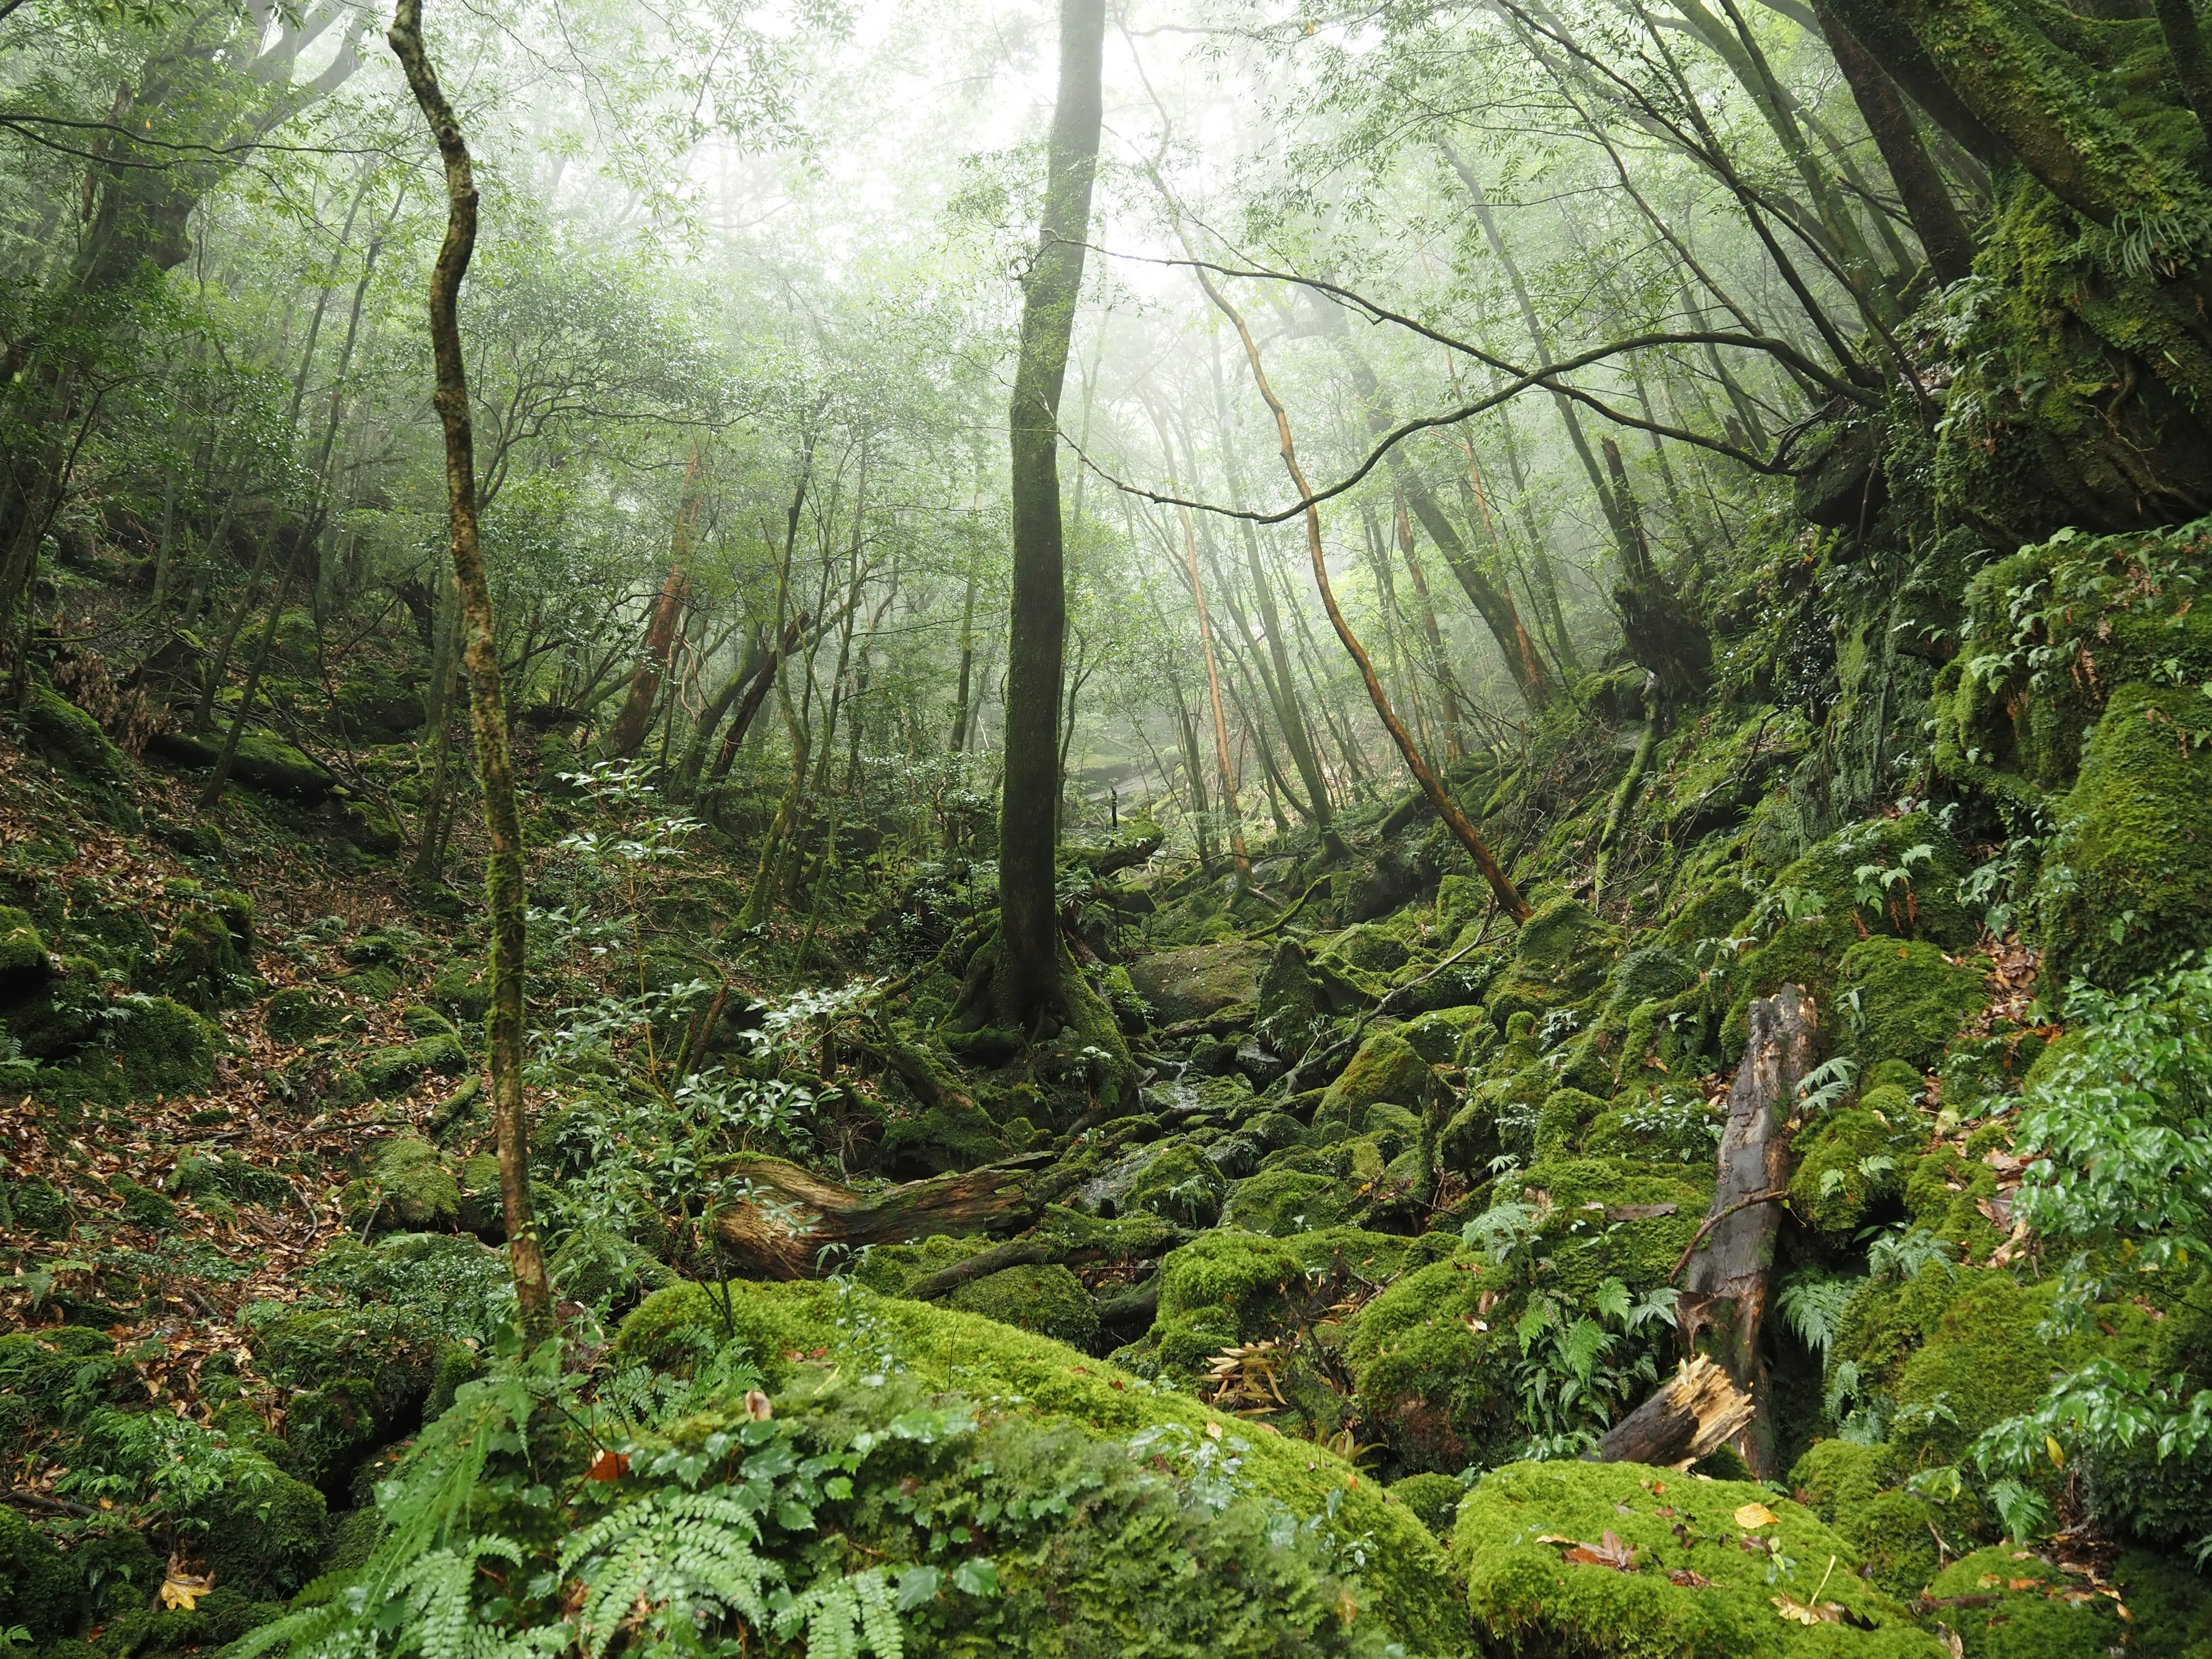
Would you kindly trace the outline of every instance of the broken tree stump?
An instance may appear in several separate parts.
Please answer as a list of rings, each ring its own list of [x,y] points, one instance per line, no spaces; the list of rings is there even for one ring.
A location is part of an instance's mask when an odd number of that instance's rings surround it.
[[[909,1182],[864,1194],[781,1160],[758,1156],[737,1159],[729,1170],[730,1183],[741,1195],[716,1207],[711,1220],[725,1267],[738,1277],[786,1280],[821,1278],[849,1264],[852,1254],[867,1245],[902,1243],[932,1237],[1017,1232],[1031,1224],[1054,1192],[1035,1177],[1049,1154],[1033,1154],[969,1171]]]
[[[1774,1474],[1774,1433],[1762,1407],[1765,1392],[1759,1341],[1771,1295],[1776,1243],[1789,1182],[1790,1122],[1799,1082],[1812,1067],[1818,1032],[1813,1003],[1798,986],[1787,985],[1749,1006],[1749,1038],[1730,1093],[1728,1121],[1717,1153],[1718,1179],[1711,1209],[1677,1273],[1681,1286],[1677,1316],[1684,1341],[1692,1353],[1710,1355],[1753,1402],[1753,1414],[1738,1443],[1747,1466],[1761,1479]]]
[[[1753,1419],[1752,1395],[1735,1383],[1718,1363],[1699,1353],[1682,1361],[1677,1373],[1628,1416],[1613,1425],[1583,1460],[1604,1462],[1620,1462],[1679,1468],[1705,1456],[1741,1435]]]

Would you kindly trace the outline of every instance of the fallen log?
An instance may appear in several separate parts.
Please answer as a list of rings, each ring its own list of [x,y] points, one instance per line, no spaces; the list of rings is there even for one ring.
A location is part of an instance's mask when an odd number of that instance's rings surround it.
[[[1036,1177],[1051,1155],[1038,1152],[963,1173],[947,1174],[865,1194],[779,1159],[753,1156],[735,1160],[728,1172],[730,1188],[740,1194],[714,1209],[711,1223],[723,1266],[737,1276],[780,1280],[820,1278],[848,1265],[854,1254],[866,1246],[908,1242],[931,1237],[1018,1232],[1032,1224],[1054,1191]]]
[[[1751,1394],[1737,1386],[1721,1366],[1706,1355],[1698,1354],[1682,1361],[1677,1373],[1628,1416],[1611,1427],[1595,1447],[1583,1455],[1583,1461],[1631,1462],[1677,1468],[1705,1456],[1740,1435],[1751,1424],[1755,1411]]]
[[[1033,1232],[990,1247],[915,1282],[904,1293],[909,1298],[936,1301],[971,1280],[1013,1267],[1050,1264],[1072,1265],[1157,1258],[1196,1236],[1162,1218],[1141,1213],[1109,1221],[1054,1206],[1047,1206],[1041,1223]]]
[[[1749,1039],[1731,1090],[1728,1121],[1717,1153],[1718,1180],[1708,1216],[1678,1273],[1681,1286],[1676,1313],[1684,1342],[1692,1352],[1710,1355],[1753,1403],[1753,1413],[1738,1442],[1747,1463],[1762,1480],[1774,1475],[1774,1433],[1762,1407],[1766,1393],[1759,1341],[1771,1296],[1776,1243],[1789,1182],[1789,1122],[1799,1082],[1812,1067],[1817,1034],[1814,1005],[1800,987],[1787,984],[1749,1008]]]

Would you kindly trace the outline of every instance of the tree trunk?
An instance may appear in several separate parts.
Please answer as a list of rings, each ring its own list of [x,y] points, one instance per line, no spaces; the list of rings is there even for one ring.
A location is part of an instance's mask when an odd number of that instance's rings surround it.
[[[1699,696],[1711,682],[1711,644],[1707,630],[1675,593],[1653,559],[1618,447],[1609,437],[1601,441],[1626,530],[1629,554],[1613,597],[1622,613],[1625,646],[1631,659],[1656,676],[1664,698],[1670,703]]]
[[[1061,518],[1057,465],[1057,414],[1083,273],[1101,125],[1104,0],[1060,0],[1060,89],[1048,145],[1048,174],[1036,256],[1026,282],[1019,350],[1010,412],[1012,562],[1000,840],[1000,942],[990,1001],[999,1020],[1040,1034],[1063,1006],[1055,890],[1059,774],[1059,718],[1066,613]]]
[[[955,710],[948,742],[949,753],[957,756],[966,748],[972,690],[971,678],[974,662],[974,637],[973,628],[976,582],[976,576],[972,559],[966,577],[961,628],[960,652]]]
[[[1973,252],[1972,240],[1894,82],[1837,18],[1832,0],[1811,0],[1822,33],[1884,161],[1937,283],[1948,285],[1970,274]]]
[[[671,656],[689,592],[690,566],[696,521],[704,498],[703,474],[707,444],[700,439],[692,447],[671,540],[671,563],[664,585],[651,616],[625,702],[611,728],[605,744],[605,752],[611,759],[627,760],[635,757],[644,739]]]
[[[1718,1179],[1710,1212],[1677,1272],[1681,1281],[1678,1315],[1684,1341],[1692,1352],[1710,1355],[1753,1402],[1755,1413],[1739,1443],[1755,1476],[1771,1479],[1775,1472],[1775,1437],[1759,1345],[1771,1296],[1781,1205],[1789,1194],[1790,1139],[1786,1124],[1793,1110],[1798,1083],[1813,1067],[1817,1034],[1812,1002],[1796,985],[1784,985],[1775,995],[1751,1004],[1749,1039],[1729,1095],[1729,1119],[1717,1154]]]
[[[732,1161],[725,1186],[750,1194],[713,1212],[712,1224],[717,1245],[742,1276],[776,1280],[814,1279],[850,1267],[853,1253],[866,1247],[932,1237],[1018,1232],[1035,1222],[1048,1196],[1038,1178],[1048,1155],[1036,1154],[965,1173],[943,1175],[866,1195],[770,1157],[746,1157]]]
[[[1700,1353],[1683,1361],[1677,1372],[1634,1411],[1611,1428],[1582,1461],[1680,1468],[1705,1456],[1741,1435],[1753,1423],[1753,1399],[1710,1358]]]
[[[555,1322],[551,1291],[532,1207],[526,1111],[522,1090],[526,921],[522,835],[515,793],[495,613],[479,538],[471,407],[456,306],[476,237],[478,198],[465,140],[426,53],[421,34],[422,0],[399,0],[387,38],[436,140],[444,165],[448,203],[447,231],[430,277],[428,305],[436,386],[434,400],[443,427],[453,561],[465,631],[465,653],[489,844],[485,880],[489,921],[490,1115],[495,1127],[510,1266],[525,1329],[534,1335],[549,1334]]]

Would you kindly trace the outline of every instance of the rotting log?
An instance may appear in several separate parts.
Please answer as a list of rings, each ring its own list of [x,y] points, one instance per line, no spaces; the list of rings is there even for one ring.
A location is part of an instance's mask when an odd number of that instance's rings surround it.
[[[1031,1154],[964,1173],[947,1174],[865,1194],[779,1159],[753,1156],[735,1160],[727,1171],[727,1185],[743,1195],[714,1209],[711,1223],[723,1267],[738,1276],[780,1280],[816,1279],[849,1265],[853,1254],[866,1247],[925,1238],[1018,1232],[1034,1223],[1052,1193],[1037,1177],[1049,1154]]]
[[[915,1282],[903,1293],[911,1299],[938,1301],[968,1282],[1015,1267],[1052,1264],[1067,1266],[1137,1259],[1155,1260],[1197,1236],[1162,1218],[1137,1215],[1107,1223],[1056,1206],[1048,1206],[1042,1223],[1031,1233],[990,1247]]]
[[[1680,1283],[1678,1317],[1684,1341],[1692,1352],[1710,1355],[1753,1401],[1753,1414],[1739,1443],[1747,1464],[1762,1479],[1773,1474],[1775,1433],[1764,1408],[1766,1390],[1759,1348],[1765,1318],[1772,1295],[1775,1249],[1789,1181],[1789,1121],[1800,1081],[1812,1067],[1818,1030],[1812,1000],[1796,985],[1784,985],[1772,995],[1751,1004],[1748,1041],[1729,1095],[1729,1117],[1717,1154],[1718,1177],[1711,1206],[1678,1274]]]
[[[1602,1462],[1632,1462],[1663,1467],[1680,1467],[1705,1456],[1741,1434],[1752,1423],[1755,1409],[1752,1395],[1736,1384],[1717,1362],[1700,1353],[1683,1361],[1675,1375],[1607,1433],[1583,1460]]]

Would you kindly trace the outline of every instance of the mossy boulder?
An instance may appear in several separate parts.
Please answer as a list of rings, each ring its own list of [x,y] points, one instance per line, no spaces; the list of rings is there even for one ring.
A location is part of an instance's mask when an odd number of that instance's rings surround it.
[[[241,733],[233,763],[232,775],[239,783],[264,793],[285,797],[310,806],[319,805],[331,793],[336,782],[329,770],[294,746],[264,731],[251,728]]]
[[[1564,1087],[1547,1095],[1539,1108],[1535,1128],[1534,1150],[1539,1158],[1570,1156],[1581,1150],[1585,1135],[1606,1107],[1605,1102],[1581,1090]]]
[[[1194,1374],[1223,1349],[1273,1334],[1285,1312],[1287,1295],[1304,1285],[1304,1267],[1299,1254],[1284,1241],[1226,1230],[1208,1232],[1168,1255],[1162,1262],[1158,1310],[1147,1341],[1161,1368],[1175,1374]]]
[[[694,1359],[699,1334],[719,1340],[727,1319],[775,1389],[798,1374],[800,1355],[848,1346],[854,1316],[863,1317],[870,1342],[887,1344],[908,1376],[922,1388],[956,1388],[975,1399],[1021,1400],[1024,1415],[1041,1428],[1060,1424],[1125,1440],[1146,1431],[1162,1449],[1220,1436],[1239,1442],[1239,1489],[1276,1504],[1296,1522],[1317,1516],[1334,1537],[1368,1537],[1356,1601],[1413,1656],[1455,1656],[1467,1651],[1468,1635],[1443,1552],[1407,1505],[1388,1503],[1382,1490],[1323,1447],[1265,1432],[1061,1345],[966,1312],[815,1283],[765,1285],[731,1284],[727,1310],[717,1288],[687,1285],[653,1296],[624,1322],[615,1344],[618,1355],[683,1367]],[[1297,1272],[1296,1259],[1279,1243],[1255,1239],[1250,1244],[1280,1256],[1271,1270],[1279,1277]]]
[[[885,1131],[880,1154],[881,1167],[897,1178],[909,1179],[972,1168],[1006,1157],[1010,1149],[1003,1130],[981,1107],[962,1102],[955,1102],[894,1121]]]
[[[1271,953],[1266,944],[1236,937],[1146,956],[1130,965],[1131,981],[1166,1024],[1206,1018],[1236,1004],[1258,1002],[1261,972],[1268,964]]]
[[[113,786],[125,781],[129,767],[121,751],[106,737],[96,719],[36,678],[30,684],[22,710],[25,735],[29,747],[52,765],[93,786]]]
[[[252,1601],[290,1596],[313,1576],[325,1542],[329,1511],[324,1493],[256,1455],[246,1459],[234,1479],[191,1508],[186,1519],[201,1535],[198,1547],[217,1584]]]
[[[1373,974],[1388,975],[1406,965],[1412,953],[1404,938],[1394,928],[1374,923],[1358,923],[1319,943],[1324,951],[1356,968]]]
[[[1927,1587],[1928,1597],[1942,1604],[1941,1617],[1962,1644],[1964,1659],[2103,1659],[2110,1653],[2137,1650],[2130,1624],[2120,1618],[2112,1601],[2030,1551],[2011,1545],[1972,1551],[1936,1575]]]
[[[1278,1237],[1335,1224],[1345,1212],[1343,1184],[1336,1175],[1280,1167],[1263,1170],[1234,1186],[1223,1212],[1223,1221],[1233,1227]]]
[[[294,986],[283,988],[271,997],[263,1013],[264,1029],[272,1041],[288,1045],[302,1043],[336,1030],[343,1012],[307,986]]]
[[[0,1632],[19,1625],[27,1629],[34,1644],[73,1633],[79,1618],[80,1597],[77,1576],[70,1562],[43,1533],[15,1510],[0,1507]]]
[[[1862,1066],[1868,1069],[1884,1060],[1900,1060],[1920,1069],[1933,1065],[1966,1020],[1988,1005],[1984,971],[1972,961],[1954,965],[1937,946],[1924,940],[1866,939],[1845,952],[1838,969],[1838,994],[1855,1033],[1854,1046]]]
[[[1601,988],[1619,945],[1619,933],[1580,902],[1564,895],[1540,904],[1521,928],[1510,964],[1489,988],[1486,1004],[1495,1023],[1503,1027],[1515,1012],[1528,1012],[1539,1017],[1583,1001]]]
[[[203,1012],[210,1012],[235,999],[252,968],[250,958],[243,953],[230,922],[212,908],[195,908],[185,910],[176,919],[152,971],[155,985]]]
[[[1471,1004],[1431,1011],[1409,1022],[1395,1034],[1432,1066],[1472,1064],[1496,1039],[1497,1032],[1489,1011],[1480,1005]]]
[[[1942,1659],[1942,1647],[1914,1624],[1910,1611],[1857,1577],[1858,1558],[1847,1542],[1807,1510],[1756,1484],[1697,1479],[1634,1465],[1551,1462],[1514,1464],[1486,1474],[1462,1502],[1452,1546],[1479,1636],[1487,1650],[1644,1659]],[[1608,1533],[1617,1538],[1626,1559],[1617,1565],[1565,1559],[1577,1543],[1601,1548]],[[1832,1624],[1815,1612],[1809,1626],[1788,1616],[1783,1596],[1811,1608],[1833,1604],[1840,1610]]]
[[[0,1000],[11,1001],[42,990],[51,977],[52,964],[44,939],[30,916],[20,908],[0,905]]]
[[[1366,1039],[1341,1074],[1332,1083],[1316,1110],[1316,1121],[1326,1118],[1358,1123],[1373,1104],[1384,1102],[1418,1110],[1425,1109],[1442,1094],[1442,1085],[1434,1068],[1414,1048],[1395,1032],[1380,1032]]]
[[[1211,1226],[1218,1218],[1227,1184],[1220,1167],[1189,1142],[1176,1142],[1149,1163],[1128,1189],[1121,1206],[1125,1212],[1146,1212],[1195,1230]]]
[[[385,1143],[376,1152],[367,1179],[350,1184],[346,1194],[347,1209],[358,1218],[356,1224],[373,1231],[418,1232],[452,1230],[459,1221],[460,1191],[454,1175],[442,1164],[438,1150],[427,1140],[404,1135]]]
[[[459,1038],[448,1030],[418,1038],[410,1042],[371,1051],[360,1063],[356,1072],[368,1097],[385,1098],[402,1095],[430,1076],[459,1077],[469,1069],[468,1057]]]
[[[213,1084],[216,1031],[199,1014],[168,998],[156,996],[132,1005],[116,1027],[112,1052],[132,1097],[142,1098],[155,1095],[189,1095],[204,1091]]]
[[[2212,751],[2192,735],[2212,725],[2212,704],[2201,691],[2128,684],[2116,690],[2090,738],[2074,788],[2059,802],[2034,890],[2034,914],[2043,945],[2045,984],[2057,988],[2077,975],[2117,989],[2212,940]]]
[[[1482,1311],[1486,1296],[1502,1297],[1506,1288],[1473,1254],[1462,1254],[1416,1268],[1391,1284],[1364,1308],[1344,1349],[1364,1421],[1385,1435],[1397,1460],[1407,1468],[1449,1474],[1498,1455],[1519,1436],[1512,1362],[1519,1357],[1508,1321]]]
[[[1792,1213],[1820,1232],[1847,1237],[1861,1228],[1875,1203],[1896,1198],[1902,1192],[1912,1152],[1886,1115],[1864,1106],[1829,1109],[1796,1136],[1793,1148],[1802,1159],[1790,1182]]]
[[[1085,1350],[1097,1340],[1100,1322],[1096,1305],[1074,1273],[1059,1263],[1013,1267],[959,1285],[945,1300],[948,1305]]]
[[[428,987],[428,999],[459,1018],[472,1024],[482,1020],[489,1008],[490,989],[485,964],[480,958],[464,957],[455,959],[440,970]]]
[[[1466,1487],[1455,1476],[1424,1472],[1402,1478],[1389,1486],[1389,1496],[1395,1501],[1407,1504],[1436,1537],[1449,1542]]]
[[[1815,1441],[1792,1466],[1790,1479],[1796,1498],[1846,1539],[1865,1560],[1871,1581],[1886,1593],[1905,1601],[1919,1594],[1939,1569],[1941,1556],[1933,1528],[1938,1516],[1929,1503],[1899,1488],[1909,1473],[1896,1449],[1887,1443],[1862,1444],[1838,1439]]]

